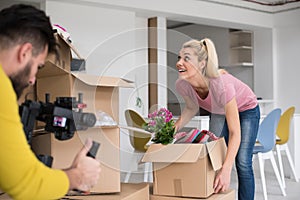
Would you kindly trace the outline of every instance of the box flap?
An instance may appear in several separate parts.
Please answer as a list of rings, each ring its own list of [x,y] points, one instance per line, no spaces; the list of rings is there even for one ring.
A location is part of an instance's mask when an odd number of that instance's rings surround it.
[[[206,145],[200,144],[171,144],[167,145],[157,144],[153,144],[152,143],[143,157],[142,162],[150,162],[171,163],[191,163],[196,162],[203,153],[203,151],[206,151],[205,146]]]
[[[80,80],[88,85],[94,86],[98,86],[115,87],[134,87],[132,83],[134,83],[131,81],[116,77],[102,76],[91,75],[83,73],[77,72],[72,72],[71,74]]]
[[[88,85],[95,86],[116,87],[134,87],[133,83],[132,81],[116,77],[102,76],[91,75],[83,73],[77,72],[71,72],[72,75],[76,78]],[[44,67],[39,70],[36,76],[38,78],[48,77],[53,76],[57,76],[69,74],[71,73],[59,67],[54,63],[51,61],[46,61]]]
[[[47,60],[45,63],[44,67],[38,70],[38,72],[36,76],[38,78],[54,76],[63,75],[70,73],[68,71],[59,67],[54,63],[53,62],[52,60]]]
[[[223,163],[225,159],[227,148],[224,138],[221,138],[215,141],[212,141],[206,144],[207,149],[210,159],[212,166],[214,170],[215,171],[216,171],[221,168]]]
[[[79,53],[78,51],[72,43],[65,38],[64,37],[62,34],[57,34],[70,48],[75,54],[77,57],[78,58],[80,59],[84,59]]]

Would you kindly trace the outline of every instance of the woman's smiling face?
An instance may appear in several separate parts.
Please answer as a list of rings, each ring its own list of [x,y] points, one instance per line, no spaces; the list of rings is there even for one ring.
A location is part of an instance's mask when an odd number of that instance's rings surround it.
[[[179,74],[180,77],[184,79],[189,79],[193,77],[199,73],[201,74],[201,67],[200,67],[202,62],[200,61],[199,63],[198,58],[198,57],[195,53],[195,51],[191,48],[183,48],[179,53],[178,60],[176,64]]]

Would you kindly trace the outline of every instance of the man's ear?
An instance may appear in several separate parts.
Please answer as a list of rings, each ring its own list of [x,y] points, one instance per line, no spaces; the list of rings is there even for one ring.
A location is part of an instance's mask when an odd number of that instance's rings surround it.
[[[25,43],[21,45],[20,46],[18,52],[17,58],[19,63],[22,65],[28,63],[32,57],[32,48],[33,48],[31,43]]]

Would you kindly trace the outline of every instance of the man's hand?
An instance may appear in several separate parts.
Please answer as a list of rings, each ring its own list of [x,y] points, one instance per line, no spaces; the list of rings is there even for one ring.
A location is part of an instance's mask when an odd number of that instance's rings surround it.
[[[69,188],[70,190],[75,189],[82,191],[89,191],[92,187],[96,185],[98,181],[100,172],[101,171],[100,164],[97,160],[87,156],[88,151],[89,151],[92,146],[92,140],[88,138],[85,145],[79,152],[76,156],[70,168],[66,170],[65,171],[68,176],[70,182],[70,186]]]

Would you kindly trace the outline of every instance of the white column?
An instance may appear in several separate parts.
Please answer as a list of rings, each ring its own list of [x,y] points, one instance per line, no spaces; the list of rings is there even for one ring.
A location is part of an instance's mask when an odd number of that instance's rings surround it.
[[[167,37],[166,22],[166,18],[162,17],[157,17],[157,42],[158,42],[157,46],[158,60],[157,58],[158,72],[157,76],[158,80],[158,106],[167,108]]]
[[[300,178],[300,114],[294,114],[293,126],[292,127],[288,144],[290,149],[291,155],[295,165],[295,170],[298,178]]]

